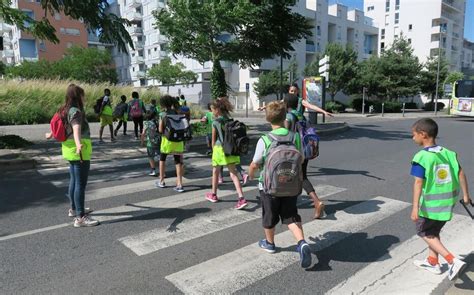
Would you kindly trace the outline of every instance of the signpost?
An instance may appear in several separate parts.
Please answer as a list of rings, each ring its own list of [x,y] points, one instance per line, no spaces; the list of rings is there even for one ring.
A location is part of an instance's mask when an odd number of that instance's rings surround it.
[[[325,109],[326,93],[326,83],[329,82],[329,77],[330,59],[328,55],[325,55],[319,62],[319,74],[321,75],[322,79],[322,103],[321,108]],[[323,113],[323,124],[325,121],[325,116]]]
[[[248,118],[248,105],[249,93],[250,87],[249,83],[246,83],[245,88],[246,86],[246,118]]]

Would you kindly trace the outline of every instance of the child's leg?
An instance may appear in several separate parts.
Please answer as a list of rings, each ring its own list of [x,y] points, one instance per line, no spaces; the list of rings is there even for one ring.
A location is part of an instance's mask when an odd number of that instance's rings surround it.
[[[304,240],[304,234],[302,226],[300,222],[296,222],[294,223],[288,224],[288,227],[294,236],[297,242]]]
[[[221,168],[221,166],[214,166],[212,172],[213,170],[212,181],[212,192],[213,194],[217,194],[218,180]]]
[[[163,182],[164,180],[165,173],[166,161],[167,154],[161,153],[160,156],[159,168],[160,172],[160,182]]]
[[[183,166],[182,158],[181,155],[174,155],[174,158],[176,170],[176,186],[178,187],[182,187]]]
[[[449,260],[448,263],[452,263],[452,257],[450,260],[448,255],[452,255],[451,254],[445,247],[442,243],[439,237],[431,236],[426,236],[421,238],[428,244],[429,248],[429,256],[436,258],[438,257],[438,254],[444,257],[448,260],[449,258],[450,262]]]
[[[109,124],[109,128],[111,139],[115,138],[114,137],[113,130],[113,124]]]
[[[227,166],[232,180],[236,189],[239,198],[243,198],[243,193],[241,185],[239,179],[237,175],[237,170],[236,172],[235,164],[230,164]]]
[[[244,170],[240,164],[238,164],[237,163],[236,168],[238,172],[241,176],[242,178],[247,174],[245,170]]]
[[[324,209],[325,205],[324,204],[319,198],[317,195],[313,186],[307,177],[307,171],[308,161],[309,160],[305,159],[302,166],[303,178],[303,188],[313,201],[315,209],[315,213],[314,218],[320,218],[324,216]]]
[[[103,138],[103,131],[105,126],[101,126],[99,132],[99,138],[101,142],[103,140],[102,136]]]
[[[274,239],[275,233],[275,229],[274,227],[269,229],[265,228],[264,229],[265,237],[268,242],[272,244],[275,244]]]
[[[123,121],[123,134],[126,135],[127,127],[127,121]]]
[[[154,158],[150,158],[149,156],[148,160],[149,159],[150,168],[154,170],[155,170],[155,162]]]

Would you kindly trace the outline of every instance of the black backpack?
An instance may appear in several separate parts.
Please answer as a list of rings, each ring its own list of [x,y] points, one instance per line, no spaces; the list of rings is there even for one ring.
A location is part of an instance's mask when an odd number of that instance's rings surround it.
[[[223,141],[222,144],[224,152],[226,156],[235,156],[243,154],[247,154],[249,149],[249,139],[247,135],[247,126],[243,123],[239,121],[235,120],[228,120],[224,125],[223,131],[224,131]]]
[[[93,108],[95,113],[97,114],[101,114],[100,113],[102,106],[103,101],[103,97],[102,97],[98,99],[97,99],[95,104]]]
[[[170,141],[174,142],[178,142],[192,139],[189,123],[184,115],[174,114],[167,114],[165,117],[165,123],[164,136]]]

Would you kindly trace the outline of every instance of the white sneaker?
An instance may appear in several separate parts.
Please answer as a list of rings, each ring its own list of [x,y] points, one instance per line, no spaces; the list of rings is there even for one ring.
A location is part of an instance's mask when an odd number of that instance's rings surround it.
[[[166,186],[165,182],[157,181],[155,182],[155,186],[161,188],[165,188]]]
[[[76,217],[76,213],[75,210],[69,209],[68,212],[68,217]],[[84,208],[84,212],[85,214],[89,214],[89,213],[93,212],[93,210],[89,208]]]
[[[454,258],[452,264],[449,264],[448,279],[450,280],[454,280],[458,275],[466,266],[466,262],[463,261],[457,258]]]
[[[75,218],[74,221],[74,227],[90,227],[99,225],[99,221],[92,219],[87,215],[85,215],[81,218]]]
[[[420,268],[424,269],[434,274],[436,274],[438,275],[442,273],[441,270],[440,265],[438,264],[434,266],[429,263],[427,259],[423,259],[425,260],[414,260],[413,263]]]
[[[150,171],[149,176],[157,176],[157,174],[155,170],[151,170],[151,173]]]

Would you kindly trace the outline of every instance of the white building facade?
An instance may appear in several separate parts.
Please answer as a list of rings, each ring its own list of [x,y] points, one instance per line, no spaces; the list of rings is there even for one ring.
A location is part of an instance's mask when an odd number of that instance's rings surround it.
[[[159,63],[160,59],[166,56],[170,56],[174,62],[180,62],[184,64],[187,70],[191,70],[197,73],[199,78],[197,83],[189,86],[177,85],[169,88],[169,93],[173,95],[183,94],[192,102],[203,104],[210,100],[209,80],[212,69],[212,62],[201,64],[194,60],[181,57],[173,58],[167,50],[167,40],[165,36],[159,34],[159,30],[154,28],[155,21],[152,12],[166,7],[166,0],[118,0],[117,4],[120,15],[130,20],[133,25],[129,29],[135,45],[135,50],[130,50],[128,54],[129,59],[116,51],[114,55],[120,80],[138,87],[143,86],[157,85],[156,81],[147,78],[146,73],[153,65]],[[328,0],[300,0],[293,9],[308,18],[314,27],[312,36],[306,40],[302,40],[294,44],[295,51],[291,53],[292,57],[298,64],[298,75],[301,79],[304,66],[314,60],[317,54],[322,54],[329,43],[338,43],[344,46],[349,44],[358,54],[358,59],[362,60],[377,54],[378,36],[378,29],[372,19],[365,16],[363,11],[357,10],[350,10],[345,6],[338,4],[328,6]],[[246,103],[246,90],[249,86],[249,109],[255,109],[261,104],[253,90],[253,85],[262,71],[280,68],[280,60],[277,56],[275,59],[265,60],[260,66],[253,69],[241,69],[238,65],[224,61],[220,62],[226,74],[227,82],[231,89],[230,97],[238,108],[244,108]],[[284,69],[288,67],[290,60],[284,60]],[[128,62],[128,75],[124,74]],[[168,91],[167,87],[161,90]]]
[[[474,42],[471,42],[465,39],[463,43],[463,47],[461,55],[461,70],[469,75],[474,75]]]
[[[411,43],[414,50],[414,54],[419,58],[420,62],[425,62],[429,56],[437,56],[439,51],[444,55],[450,66],[451,71],[461,71],[461,54],[463,46],[465,7],[465,0],[364,0],[364,12],[378,23],[379,29],[379,42],[378,47],[380,52],[391,46],[395,38],[400,37],[402,34]]]

